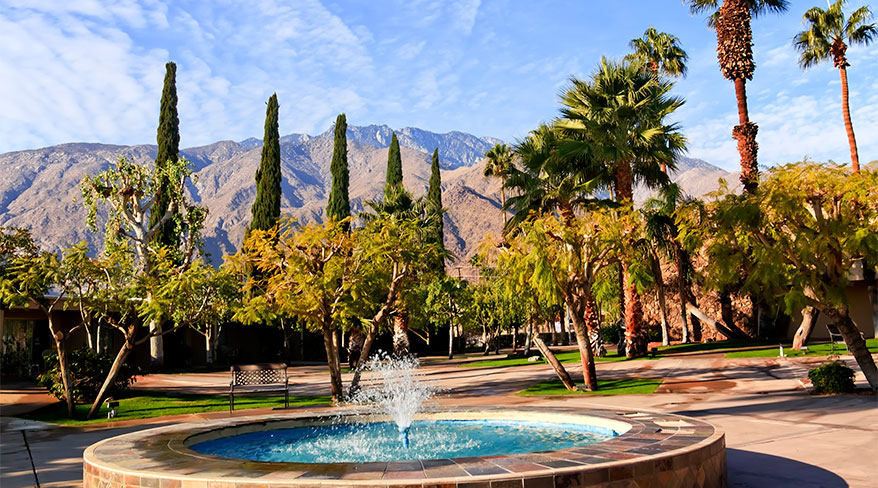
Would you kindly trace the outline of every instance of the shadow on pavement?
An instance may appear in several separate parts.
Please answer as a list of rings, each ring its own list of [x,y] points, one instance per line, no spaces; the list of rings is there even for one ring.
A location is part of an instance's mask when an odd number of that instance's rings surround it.
[[[836,487],[840,488],[849,486],[846,481],[834,473],[822,468],[786,458],[743,450],[727,448],[727,458],[729,486],[742,488],[795,486],[797,488],[820,487]]]

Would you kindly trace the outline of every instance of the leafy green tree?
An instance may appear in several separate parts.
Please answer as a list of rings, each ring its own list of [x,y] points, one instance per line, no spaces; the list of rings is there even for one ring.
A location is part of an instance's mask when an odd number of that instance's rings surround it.
[[[189,267],[171,269],[164,280],[159,283],[152,295],[153,300],[147,303],[141,312],[147,319],[168,317],[176,324],[186,324],[205,338],[205,358],[208,366],[215,364],[218,341],[224,324],[230,321],[235,311],[241,304],[240,282],[230,267],[225,265],[217,269],[201,260],[196,260]]]
[[[598,69],[589,80],[571,79],[571,86],[561,95],[562,117],[555,123],[564,141],[558,146],[562,157],[573,158],[583,161],[593,184],[612,190],[616,202],[623,206],[632,205],[635,183],[642,183],[651,188],[659,188],[671,182],[663,168],[675,169],[677,156],[685,149],[685,140],[677,126],[665,120],[685,102],[680,98],[668,95],[673,83],[667,80],[654,77],[642,64],[635,62],[615,62],[602,58]],[[627,357],[637,357],[645,354],[647,345],[642,315],[642,306],[631,268],[637,263],[622,260]],[[629,247],[633,246],[635,240],[629,238]]]
[[[673,183],[662,189],[657,197],[649,199],[642,209],[645,218],[646,234],[653,246],[653,263],[656,280],[660,288],[663,282],[659,260],[663,258],[673,261],[677,270],[677,290],[680,302],[680,315],[683,344],[691,342],[687,305],[697,306],[691,287],[692,266],[690,256],[680,242],[679,231],[675,221],[678,206],[690,202],[677,184]],[[669,344],[666,313],[662,304],[663,324],[663,344]],[[659,297],[660,302],[665,301],[661,291]],[[693,327],[700,326],[697,322],[693,322]]]
[[[430,231],[429,240],[436,245],[440,246],[444,255],[444,227],[443,216],[444,210],[442,204],[442,192],[441,177],[439,163],[438,148],[435,148],[432,158],[431,175],[426,200],[426,209],[427,215],[430,225]],[[434,268],[437,273],[444,274],[445,270],[445,260],[443,258],[434,262]]]
[[[784,301],[788,313],[805,306],[813,307],[834,322],[873,389],[878,389],[878,369],[850,315],[847,291],[849,271],[859,259],[874,262],[878,257],[878,171],[862,169],[859,177],[852,178],[848,169],[838,165],[801,162],[772,169],[756,193],[737,195],[724,188],[711,202],[686,207],[679,220],[685,244],[691,249],[702,249],[708,258],[707,284],[719,288],[745,274],[744,290],[765,294]]]
[[[345,114],[340,114],[337,118],[334,131],[334,146],[330,169],[332,176],[332,186],[328,200],[326,213],[328,220],[339,222],[345,222],[345,229],[350,225],[347,219],[351,216],[349,196],[349,171],[348,167],[346,133],[347,127]]]
[[[783,13],[788,7],[788,0],[723,0],[720,7],[720,0],[686,0],[693,15],[711,11],[707,25],[716,30],[718,63],[724,77],[734,82],[740,124],[733,128],[733,138],[737,140],[737,146],[741,160],[741,180],[746,191],[753,192],[758,185],[758,168],[756,135],[759,127],[749,120],[746,90],[746,81],[751,80],[756,67],[753,61],[751,19],[766,12]]]
[[[64,398],[66,402],[69,417],[73,417],[74,405],[66,342],[76,328],[69,330],[63,329],[56,319],[55,311],[63,308],[67,291],[67,282],[64,278],[77,271],[53,253],[39,251],[29,231],[22,229],[13,229],[10,233],[4,232],[2,237],[3,257],[3,307],[27,306],[34,302],[46,317],[57,355]]]
[[[279,136],[277,95],[273,94],[268,101],[265,122],[265,128],[260,165],[255,176],[257,191],[256,198],[252,206],[252,219],[249,229],[268,230],[276,224],[280,216],[281,198],[281,162]]]
[[[393,319],[394,349],[397,354],[407,354],[408,320],[399,320],[400,312],[406,313],[414,307],[417,291],[425,278],[433,276],[431,264],[446,257],[444,251],[438,244],[429,240],[429,225],[423,217],[423,201],[416,202],[413,209],[401,214],[382,210],[382,205],[389,204],[393,207],[392,202],[369,203],[376,214],[369,214],[364,227],[355,233],[354,259],[357,264],[358,277],[351,291],[356,316],[369,318],[361,321],[365,330],[365,339],[351,384],[351,395],[358,390],[361,370],[368,360],[372,345],[382,325],[389,319]]]
[[[403,174],[401,156],[398,139],[394,131],[388,150],[388,159],[384,191],[385,199],[391,193],[403,185]]]
[[[503,223],[505,228],[507,221],[507,209],[505,191],[506,174],[513,165],[514,154],[509,146],[505,144],[498,143],[485,153],[486,163],[483,173],[486,178],[499,178],[503,184],[500,189],[501,199],[501,210],[503,214]]]
[[[330,372],[330,383],[333,402],[341,401],[343,394],[338,348],[333,338],[336,329],[348,320],[350,309],[350,288],[357,271],[353,264],[353,241],[343,221],[331,220],[323,224],[313,224],[297,227],[290,221],[283,221],[280,226],[265,231],[255,230],[245,239],[247,252],[239,251],[234,260],[238,268],[250,268],[258,271],[249,277],[242,290],[245,300],[234,315],[235,320],[250,324],[274,319],[282,315],[300,317],[314,329],[322,333]],[[263,293],[247,293],[251,288],[259,288]]]
[[[594,323],[587,324],[591,290],[584,282],[582,257],[576,248],[582,244],[571,240],[580,225],[577,220],[577,213],[595,201],[591,196],[600,180],[593,176],[593,171],[601,169],[589,159],[572,156],[562,157],[560,149],[559,131],[547,126],[540,126],[515,148],[521,168],[513,166],[507,173],[506,188],[515,190],[516,195],[507,202],[516,211],[509,223],[510,229],[531,229],[529,235],[536,239],[540,233],[525,225],[528,220],[550,214],[557,214],[559,218],[556,239],[564,244],[568,258],[565,262],[568,286],[561,286],[560,294],[569,308],[582,358],[587,387],[595,389],[593,353],[586,328],[594,328]],[[539,245],[532,243],[531,250],[535,256],[541,252]],[[549,232],[545,227],[539,231]],[[564,236],[571,237],[565,241]]]
[[[668,33],[657,31],[653,26],[646,30],[641,38],[631,40],[629,44],[633,52],[625,57],[626,59],[642,63],[657,77],[660,73],[670,76],[686,76],[688,55],[682,48],[677,37]]]
[[[177,109],[176,72],[176,64],[169,61],[166,65],[166,70],[160,106],[159,124],[157,131],[157,146],[156,167],[162,167],[169,162],[176,163],[179,158],[179,121]],[[170,199],[167,186],[172,183],[160,179],[156,195],[155,211],[151,215],[150,226],[159,226],[159,230],[155,233],[153,238],[158,244],[173,248],[177,247],[177,237],[171,225],[158,225],[170,205]]]
[[[422,199],[415,199],[401,184],[385,186],[385,194],[383,200],[379,202],[366,202],[373,213],[365,213],[361,215],[368,223],[375,221],[382,222],[389,230],[402,222],[407,222],[420,228],[421,238],[427,239],[430,235],[426,210],[426,202]],[[398,354],[407,354],[409,350],[409,315],[405,296],[398,293],[395,299],[392,316],[393,324],[393,338],[394,352]],[[424,248],[426,241],[410,249],[410,251],[419,252]],[[427,266],[439,259],[441,254],[437,253],[432,257],[433,261],[424,262]],[[443,253],[441,259],[445,260]]]
[[[825,10],[818,7],[811,8],[803,15],[803,22],[808,25],[808,29],[797,34],[794,39],[794,45],[800,53],[799,63],[802,68],[806,69],[831,58],[840,75],[843,117],[849,141],[853,172],[858,173],[860,168],[856,141],[850,115],[847,73],[848,62],[846,56],[848,45],[869,45],[878,32],[874,23],[866,23],[873,17],[870,8],[865,5],[857,9],[846,19],[842,9],[847,0],[838,0]]]
[[[168,269],[188,267],[200,249],[201,242],[200,233],[208,210],[195,204],[186,196],[185,189],[192,173],[189,163],[183,158],[152,169],[146,166],[127,162],[123,157],[116,164],[96,175],[85,177],[81,185],[84,203],[87,209],[87,225],[93,231],[97,231],[96,218],[99,206],[105,205],[109,207],[106,225],[105,254],[109,261],[108,267],[116,271],[115,275],[108,274],[106,306],[101,318],[123,334],[124,340],[102,389],[89,412],[89,419],[97,412],[107,390],[113,383],[120,367],[136,345],[149,340],[151,353],[161,351],[162,347],[156,345],[163,335],[183,325],[178,323],[166,331],[161,325],[163,321],[153,315],[146,335],[142,334],[136,316],[153,300],[152,291]],[[177,247],[171,248],[156,244],[152,239],[161,226],[173,218]],[[161,182],[166,183],[165,190],[170,205],[155,224],[150,224]],[[161,363],[162,357],[152,356],[153,363]]]

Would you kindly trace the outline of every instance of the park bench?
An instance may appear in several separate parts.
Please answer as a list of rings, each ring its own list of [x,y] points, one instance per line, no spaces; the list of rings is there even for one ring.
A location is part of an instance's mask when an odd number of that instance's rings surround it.
[[[289,389],[286,363],[259,363],[247,365],[231,365],[231,377],[229,394],[230,408],[230,414],[234,409],[234,400],[236,392],[259,393],[283,391],[285,398],[285,408],[289,408]]]

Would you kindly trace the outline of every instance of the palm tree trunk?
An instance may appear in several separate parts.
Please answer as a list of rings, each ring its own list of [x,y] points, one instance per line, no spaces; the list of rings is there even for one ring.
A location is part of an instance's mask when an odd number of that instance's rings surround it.
[[[408,335],[408,314],[403,310],[398,310],[396,315],[393,318],[393,342],[394,352],[399,355],[408,354],[410,350],[410,347]]]
[[[733,138],[737,140],[737,147],[741,160],[741,172],[740,179],[746,191],[750,193],[754,192],[758,186],[758,168],[756,135],[759,127],[754,123],[750,122],[747,105],[746,80],[742,78],[736,78],[734,82],[740,123],[733,128]]]
[[[852,172],[859,173],[860,168],[859,166],[858,151],[850,114],[849,101],[849,94],[846,68],[843,64],[839,69],[841,81],[842,101],[843,116],[845,127],[848,136],[852,163]]]
[[[739,118],[739,125],[743,125],[749,123],[749,116],[747,103],[746,86],[746,80],[742,78],[736,78],[734,82],[736,99]]]
[[[625,307],[624,311],[626,336],[626,357],[630,359],[644,356],[647,351],[647,340],[645,331],[643,329],[643,315],[641,299],[635,285],[631,280],[628,270],[628,263],[623,263]]]

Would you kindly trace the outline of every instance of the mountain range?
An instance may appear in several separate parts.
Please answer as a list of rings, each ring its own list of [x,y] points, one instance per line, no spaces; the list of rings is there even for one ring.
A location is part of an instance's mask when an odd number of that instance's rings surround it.
[[[37,149],[0,154],[0,226],[29,227],[45,249],[58,250],[83,240],[95,249],[100,247],[104,235],[87,230],[78,186],[85,175],[99,172],[121,157],[140,163],[151,163],[156,153],[156,145],[123,146],[94,143],[68,143]],[[483,177],[484,153],[501,140],[458,132],[440,134],[417,128],[403,128],[396,131],[401,148],[405,186],[417,196],[424,195],[428,186],[431,154],[438,147],[442,172],[446,246],[460,263],[466,262],[486,235],[499,233],[502,223],[498,181]],[[189,189],[191,197],[210,210],[204,230],[205,249],[214,263],[220,262],[223,255],[235,252],[242,239],[256,193],[254,176],[260,160],[262,140],[250,138],[242,141],[220,141],[209,145],[182,149],[180,154],[194,164],[196,178]],[[292,134],[281,137],[282,193],[282,213],[306,222],[322,220],[331,182],[329,168],[333,147],[332,126],[320,135]],[[393,130],[386,125],[348,126],[348,154],[350,174],[350,197],[353,213],[364,211],[366,201],[380,198],[385,178],[387,150]],[[689,194],[699,196],[716,189],[721,177],[732,186],[738,184],[737,173],[729,173],[702,160],[683,157],[672,177]],[[644,189],[637,189],[636,198],[642,202],[649,194]]]

